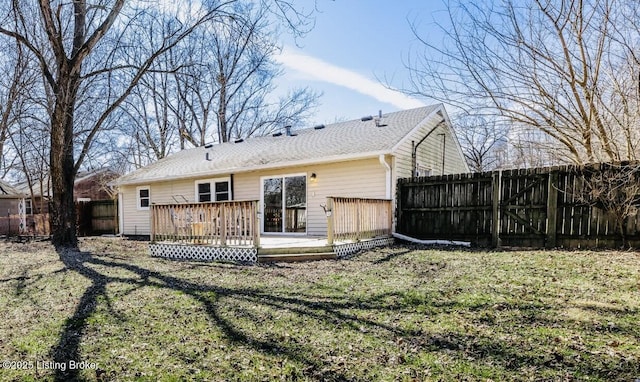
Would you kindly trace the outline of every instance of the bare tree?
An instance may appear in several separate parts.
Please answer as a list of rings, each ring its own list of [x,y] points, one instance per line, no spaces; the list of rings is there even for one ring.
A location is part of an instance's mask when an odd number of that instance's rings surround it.
[[[222,142],[267,133],[286,124],[300,124],[309,116],[319,96],[308,89],[294,89],[280,99],[273,97],[274,81],[281,73],[280,66],[272,59],[279,51],[276,41],[279,31],[268,8],[248,3],[237,5],[235,9],[240,15],[223,16],[207,27],[195,31],[169,52],[156,60],[153,66],[141,79],[129,98],[120,106],[121,118],[119,128],[122,132],[120,151],[129,153],[124,156],[131,165],[136,168],[165,157],[175,150],[212,142]],[[151,33],[144,38],[153,39],[157,33]],[[144,45],[150,42],[140,41]]]
[[[425,48],[424,54],[414,57],[408,64],[413,82],[408,92],[429,96],[474,112],[490,114],[511,124],[524,126],[541,132],[559,144],[553,147],[572,162],[580,164],[601,161],[615,161],[637,158],[640,135],[638,99],[638,26],[640,22],[636,3],[616,0],[572,1],[552,0],[506,0],[501,2],[454,0],[448,3],[447,21],[440,24],[445,35],[445,45],[422,38],[419,23],[411,26]]]
[[[621,235],[623,247],[628,247],[628,219],[637,215],[640,202],[640,164],[631,162],[623,162],[615,164],[603,164],[586,166],[578,171],[574,197],[579,202],[595,207],[615,217],[616,225],[615,230]]]
[[[508,128],[499,124],[494,120],[475,115],[464,114],[454,116],[456,134],[462,147],[464,156],[471,171],[478,172],[490,171],[499,168],[503,166],[506,153],[506,147],[508,136]]]
[[[11,39],[0,39],[0,46],[4,52],[10,52],[14,50],[15,54],[4,54],[0,60],[3,75],[0,79],[0,172],[6,174],[12,169],[13,161],[7,163],[5,155],[5,145],[10,138],[12,129],[17,122],[24,116],[27,103],[28,91],[33,88],[35,80],[34,73],[21,46]]]
[[[253,5],[244,5],[241,10],[243,19],[229,18],[217,24],[215,30],[205,30],[191,36],[188,42],[187,57],[197,58],[197,64],[185,65],[185,70],[176,72],[176,81],[181,103],[188,114],[188,123],[181,124],[181,138],[186,140],[194,146],[202,146],[208,141],[226,142],[233,139],[246,138],[253,135],[268,133],[278,125],[291,124],[302,121],[309,116],[312,109],[317,103],[319,95],[308,89],[295,89],[279,100],[273,100],[274,80],[283,73],[272,57],[280,51],[276,41],[278,32],[272,27],[267,10]]]
[[[86,0],[62,1],[39,0],[37,4],[13,1],[0,4],[0,14],[6,15],[0,20],[0,34],[15,40],[33,61],[37,62],[42,75],[46,80],[46,89],[52,96],[53,106],[49,114],[49,162],[52,187],[51,216],[52,242],[58,247],[77,248],[75,209],[73,199],[73,186],[76,173],[92,149],[96,137],[106,129],[113,127],[113,114],[128,97],[159,57],[169,52],[185,38],[202,26],[209,25],[224,15],[236,14],[234,7],[238,1],[230,0],[194,2],[181,2],[177,4],[97,0],[89,4]],[[264,1],[260,3],[278,12],[287,23],[295,24],[301,15],[285,0]],[[151,40],[151,44],[140,46],[137,42],[139,37],[150,30],[149,25],[158,25],[162,33]]]

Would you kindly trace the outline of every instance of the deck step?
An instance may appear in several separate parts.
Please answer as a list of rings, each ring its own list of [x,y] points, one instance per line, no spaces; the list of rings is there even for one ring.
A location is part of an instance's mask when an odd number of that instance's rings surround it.
[[[265,262],[287,262],[308,261],[321,260],[332,259],[336,259],[336,254],[332,251],[330,252],[302,253],[284,253],[262,254],[259,251],[258,258],[258,262],[262,263]]]
[[[333,246],[316,246],[314,247],[282,247],[260,248],[258,250],[258,255],[272,255],[295,254],[309,254],[322,253],[333,252]]]

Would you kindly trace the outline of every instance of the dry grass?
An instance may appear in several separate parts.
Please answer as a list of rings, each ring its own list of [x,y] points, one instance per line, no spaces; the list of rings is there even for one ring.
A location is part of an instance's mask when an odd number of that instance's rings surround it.
[[[26,370],[16,370],[16,363],[0,370],[0,380],[364,380],[633,380],[640,377],[640,291],[640,255],[633,252],[565,252],[561,251],[479,252],[394,247],[365,253],[351,260],[257,266],[167,261],[148,257],[146,244],[116,239],[84,239],[81,253],[58,253],[46,243],[0,244],[0,359],[25,362]],[[89,368],[69,370],[70,361],[92,363]],[[42,369],[45,362],[57,362],[58,370]]]

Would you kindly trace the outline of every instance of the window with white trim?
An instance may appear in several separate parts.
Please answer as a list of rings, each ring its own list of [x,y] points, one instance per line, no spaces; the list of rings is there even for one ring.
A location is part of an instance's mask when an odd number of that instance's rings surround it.
[[[415,176],[418,177],[422,177],[431,176],[432,174],[432,169],[419,163],[417,163],[415,171],[416,171]]]
[[[230,178],[222,178],[218,179],[215,179],[196,181],[195,188],[196,196],[195,198],[197,202],[212,202],[227,201],[232,199],[230,183]]]
[[[224,181],[226,182],[215,182],[215,200],[218,201],[226,201],[230,200],[230,192],[229,181]]]
[[[25,199],[24,202],[25,211],[25,215],[31,215],[33,214],[32,201],[31,199]]]
[[[198,202],[208,202],[212,201],[211,192],[211,183],[206,182],[208,183],[198,183],[197,186],[197,198]]]
[[[150,206],[150,188],[149,186],[145,186],[143,187],[138,187],[137,190],[137,208],[140,210],[148,210]]]

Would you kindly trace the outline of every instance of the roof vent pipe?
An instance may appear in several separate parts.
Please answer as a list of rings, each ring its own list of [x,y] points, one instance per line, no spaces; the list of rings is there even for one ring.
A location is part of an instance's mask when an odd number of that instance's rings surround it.
[[[290,125],[286,125],[285,128],[287,137],[288,136],[292,136],[291,129],[292,126]]]

